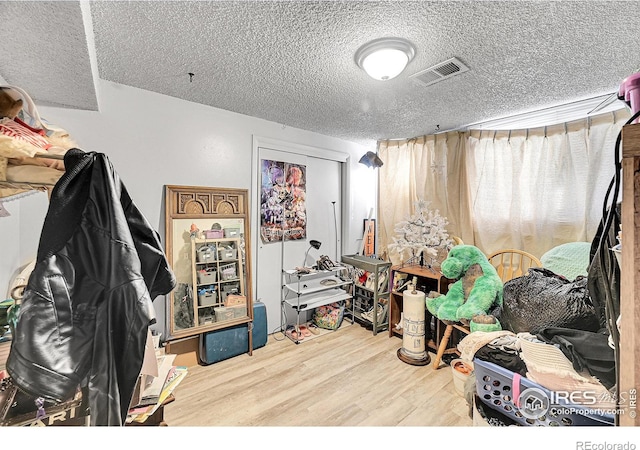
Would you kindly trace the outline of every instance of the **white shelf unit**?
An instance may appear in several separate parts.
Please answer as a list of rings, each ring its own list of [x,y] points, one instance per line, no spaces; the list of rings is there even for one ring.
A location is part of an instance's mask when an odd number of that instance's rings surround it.
[[[339,272],[346,270],[346,267],[338,266],[330,270],[314,271],[307,273],[294,270],[283,270],[283,289],[282,308],[292,310],[296,317],[295,325],[297,330],[300,324],[300,314],[318,307],[351,298],[351,294],[344,289],[345,286],[353,284],[351,280],[344,280],[337,276]],[[297,344],[303,341],[288,337]],[[293,324],[285,323],[285,332],[286,327]],[[286,309],[282,312],[286,316]]]

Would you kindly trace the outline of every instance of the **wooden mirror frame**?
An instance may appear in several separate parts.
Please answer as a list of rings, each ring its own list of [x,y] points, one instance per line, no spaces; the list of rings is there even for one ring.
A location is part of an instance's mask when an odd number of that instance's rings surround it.
[[[250,322],[253,318],[251,267],[251,249],[248,190],[244,189],[165,185],[165,242],[167,258],[176,276],[177,284],[175,289],[169,294],[167,304],[168,340],[175,340]],[[214,308],[210,305],[206,307],[199,305],[195,270],[197,266],[196,243],[202,244],[206,240],[196,239],[191,233],[191,223],[198,225],[199,231],[210,230],[213,224],[239,225],[241,236],[235,240],[237,259],[236,271],[238,278],[228,282],[237,282],[240,287],[240,293],[246,297],[246,314],[238,317],[226,318],[222,321],[207,322],[200,319],[199,313],[202,308]],[[182,301],[191,302],[193,326],[176,327],[176,304],[178,296],[182,296]],[[218,275],[217,285],[219,292],[225,282]],[[191,285],[191,299],[181,295],[189,291],[185,285]],[[216,245],[219,239],[211,239]],[[228,241],[225,236],[221,241]]]

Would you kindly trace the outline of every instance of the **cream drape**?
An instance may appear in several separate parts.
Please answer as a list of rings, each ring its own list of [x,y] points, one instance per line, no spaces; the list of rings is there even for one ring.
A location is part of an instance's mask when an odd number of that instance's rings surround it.
[[[615,141],[620,130],[630,115],[627,109],[572,122],[529,130],[452,132],[400,141],[379,141],[377,150],[384,163],[379,172],[379,227],[380,253],[384,254],[394,234],[394,225],[413,212],[414,202],[419,198],[429,201],[431,208],[437,209],[449,221],[448,232],[479,248],[487,254],[502,248],[522,249],[540,257],[549,249],[566,242],[592,240],[602,216],[604,197],[615,170]],[[393,263],[400,262],[397,255],[388,254]]]
[[[379,141],[378,152],[384,163],[379,172],[379,238],[381,254],[386,254],[394,264],[401,262],[398,254],[393,252],[387,253],[387,246],[394,235],[394,227],[397,222],[415,213],[415,202],[419,199],[430,201],[430,209],[437,210],[449,223],[447,230],[450,234],[460,236],[463,240],[472,238],[472,229],[465,168],[466,152],[466,133],[452,132],[445,134],[426,136],[408,140],[396,141]]]

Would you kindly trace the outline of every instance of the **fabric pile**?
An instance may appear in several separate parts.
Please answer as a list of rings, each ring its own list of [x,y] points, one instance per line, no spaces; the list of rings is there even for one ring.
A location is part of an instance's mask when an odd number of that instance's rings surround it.
[[[592,300],[587,279],[581,275],[571,280],[546,268],[533,268],[525,275],[506,282],[504,286],[504,306],[501,318],[505,331],[491,333],[473,332],[463,338],[458,345],[462,359],[487,361],[506,369],[516,380],[515,373],[552,392],[570,393],[570,404],[604,411],[616,409],[616,360],[614,348],[609,345],[609,334],[602,324],[601,310],[598,306],[600,302]]]
[[[614,410],[616,406],[615,377],[615,368],[613,355],[604,335],[593,336],[594,333],[568,329],[550,328],[536,335],[527,332],[515,334],[508,332],[499,335],[495,333],[473,332],[460,341],[458,348],[462,358],[486,361],[497,365],[512,373],[511,379],[515,380],[515,373],[540,386],[554,392],[570,393],[570,404],[577,406],[582,405],[590,410]],[[496,408],[499,413],[500,409],[489,403],[478,409],[477,404],[482,403],[482,399],[474,393],[476,408],[487,421],[486,409]],[[503,417],[503,423],[494,423],[493,425],[517,424],[507,417]],[[467,404],[472,408],[471,397],[467,395]]]
[[[63,155],[76,145],[67,131],[42,120],[33,101],[23,89],[15,86],[0,86],[0,182],[5,182],[6,186],[0,187],[0,199],[7,200],[18,198],[32,189],[28,187],[22,188],[19,184],[40,185],[52,187],[60,179],[64,172],[64,163],[60,158],[53,159],[42,157],[35,157],[49,154],[59,156]]]

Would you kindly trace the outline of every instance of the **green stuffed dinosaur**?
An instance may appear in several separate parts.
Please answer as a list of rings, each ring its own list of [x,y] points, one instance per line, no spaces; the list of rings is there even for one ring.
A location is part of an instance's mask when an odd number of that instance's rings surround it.
[[[450,285],[447,293],[442,295],[434,291],[430,292],[426,300],[426,307],[431,314],[444,321],[470,324],[471,331],[494,331],[501,330],[501,326],[497,318],[489,314],[496,308],[502,306],[503,298],[503,282],[483,252],[475,246],[469,245],[458,245],[453,247],[440,267],[444,276],[457,281]]]

